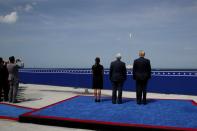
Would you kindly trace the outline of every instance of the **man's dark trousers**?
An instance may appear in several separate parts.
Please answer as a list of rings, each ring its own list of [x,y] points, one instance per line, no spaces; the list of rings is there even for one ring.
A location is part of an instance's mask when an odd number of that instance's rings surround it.
[[[136,93],[137,103],[140,104],[141,104],[142,100],[144,104],[146,104],[146,100],[147,88],[147,81],[149,80],[137,80],[136,83]]]
[[[112,82],[113,89],[112,94],[112,103],[115,104],[116,103],[121,104],[122,102],[122,92],[123,82]],[[118,92],[118,100],[117,97],[117,90]]]

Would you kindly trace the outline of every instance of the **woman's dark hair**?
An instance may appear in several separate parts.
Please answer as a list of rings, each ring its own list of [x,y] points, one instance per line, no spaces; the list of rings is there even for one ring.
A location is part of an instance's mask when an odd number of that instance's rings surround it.
[[[101,58],[97,57],[95,59],[96,64],[99,64],[100,63],[100,59]]]
[[[9,57],[9,61],[12,63],[16,62],[15,61],[15,57],[14,56],[10,56],[12,57]]]

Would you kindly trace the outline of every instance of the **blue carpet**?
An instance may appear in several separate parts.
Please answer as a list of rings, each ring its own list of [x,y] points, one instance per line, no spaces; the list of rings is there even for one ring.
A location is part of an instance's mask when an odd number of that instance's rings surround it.
[[[28,112],[33,111],[34,110],[29,108],[17,106],[9,104],[1,103],[0,104],[0,120],[1,118],[4,119],[4,118],[16,120],[19,118],[20,114],[21,115]]]
[[[188,128],[197,129],[197,106],[193,104],[188,100],[172,100],[152,99],[148,100],[148,105],[137,105],[135,99],[131,99],[127,98],[123,99],[123,104],[111,104],[111,98],[105,96],[100,103],[95,103],[93,96],[80,96],[75,98],[65,101],[59,103],[52,106],[47,107],[29,114],[31,116],[64,118],[68,118],[84,120],[91,120],[96,121],[117,123],[124,124],[132,124],[152,126],[164,127],[183,128]]]

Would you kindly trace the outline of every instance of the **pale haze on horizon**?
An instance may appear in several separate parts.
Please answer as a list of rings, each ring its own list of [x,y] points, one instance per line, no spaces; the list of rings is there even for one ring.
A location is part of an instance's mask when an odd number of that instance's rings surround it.
[[[12,55],[23,60],[26,67],[81,68],[89,68],[94,64],[94,60],[97,56],[101,58],[101,63],[105,68],[109,68],[110,62],[114,60],[117,53],[121,53],[123,61],[128,65],[132,64],[134,59],[138,58],[138,51],[143,49],[146,53],[146,57],[150,59],[153,68],[197,68],[197,1],[195,0],[16,0],[0,0],[0,57],[6,60]]]

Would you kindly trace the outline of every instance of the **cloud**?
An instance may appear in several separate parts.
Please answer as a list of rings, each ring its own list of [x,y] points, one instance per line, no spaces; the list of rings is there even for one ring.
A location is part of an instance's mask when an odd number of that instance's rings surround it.
[[[33,9],[33,5],[34,6],[38,3],[35,2],[31,4],[27,4],[24,6],[18,6],[13,9],[16,11],[14,11],[9,14],[2,16],[0,16],[0,23],[4,23],[11,24],[15,23],[18,19],[18,13],[16,12],[28,12],[32,10]]]
[[[29,4],[27,4],[24,8],[25,11],[27,12],[33,9],[33,7]]]
[[[37,5],[35,4],[37,3],[33,3],[31,4],[27,4],[23,6],[18,6],[14,8],[16,11],[24,12],[28,12],[32,10],[33,10],[33,6]]]
[[[18,19],[18,15],[16,11],[12,12],[11,13],[4,16],[0,16],[0,23],[6,23],[11,24],[15,23]]]

